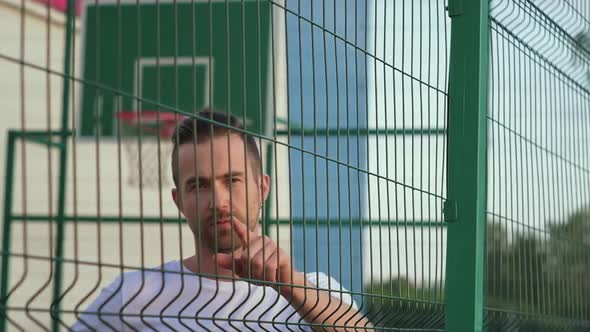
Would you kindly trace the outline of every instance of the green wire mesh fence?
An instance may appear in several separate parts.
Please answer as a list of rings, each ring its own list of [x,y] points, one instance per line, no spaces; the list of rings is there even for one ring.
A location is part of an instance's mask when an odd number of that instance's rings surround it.
[[[588,329],[590,313],[588,273],[590,269],[588,258],[589,196],[588,150],[589,100],[588,63],[590,52],[586,41],[589,29],[590,6],[583,1],[491,1],[490,9],[490,87],[488,123],[489,151],[488,205],[486,211],[487,228],[486,275],[486,307],[488,330],[580,331]]]
[[[588,21],[590,7],[581,1],[499,0],[495,1],[279,0],[142,1],[110,0],[56,2],[1,0],[0,12],[7,29],[0,51],[6,137],[0,138],[6,165],[0,296],[0,331],[216,331],[335,330],[346,327],[368,330],[440,331],[457,329],[498,331],[586,330],[589,324],[588,243],[589,216],[588,145]],[[174,128],[184,122],[188,138]],[[174,154],[171,140],[180,144]],[[219,113],[200,112],[208,107]]]

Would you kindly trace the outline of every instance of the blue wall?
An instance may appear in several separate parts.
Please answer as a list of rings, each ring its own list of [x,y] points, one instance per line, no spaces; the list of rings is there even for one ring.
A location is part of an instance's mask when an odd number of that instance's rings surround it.
[[[352,131],[348,137],[346,128],[366,128],[367,119],[367,91],[366,58],[362,51],[366,48],[366,6],[370,6],[369,0],[338,0],[336,9],[332,1],[287,0],[287,23],[289,120],[291,128],[310,129],[341,128],[340,137],[312,136],[291,135],[290,145],[309,151],[305,153],[292,148],[290,154],[291,196],[292,218],[303,219],[307,225],[293,227],[294,262],[297,268],[306,271],[323,271],[341,281],[344,287],[355,292],[361,292],[361,229],[358,222],[366,212],[362,210],[366,195],[366,177],[355,169],[366,169],[367,138]],[[320,225],[317,220],[327,220],[330,225]]]

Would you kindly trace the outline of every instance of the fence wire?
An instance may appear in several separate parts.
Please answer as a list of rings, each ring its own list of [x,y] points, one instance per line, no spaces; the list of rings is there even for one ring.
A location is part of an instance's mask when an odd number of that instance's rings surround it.
[[[590,268],[587,257],[590,219],[588,132],[590,115],[588,109],[590,83],[588,79],[589,49],[584,40],[588,37],[590,8],[585,1],[524,1],[490,1],[490,85],[488,125],[489,147],[488,158],[489,172],[488,185],[486,273],[486,322],[488,331],[558,331],[581,331],[589,328],[589,285],[587,277]]]
[[[4,135],[0,139],[5,161],[0,298],[0,331],[290,331],[339,329],[413,331],[444,331],[448,299],[458,296],[445,289],[448,240],[442,209],[447,196],[447,127],[451,24],[446,1],[331,0],[86,1],[0,0],[0,20],[6,28],[0,43],[0,63]],[[590,328],[589,244],[590,210],[589,162],[590,6],[584,1],[491,0],[489,4],[489,58],[487,191],[485,272],[484,326],[489,331],[583,331]],[[187,138],[174,127],[184,122]]]
[[[360,327],[370,330],[443,330],[445,231],[440,212],[444,197],[446,100],[449,22],[443,1],[398,2],[362,0],[332,1],[227,1],[69,1],[66,8],[52,1],[6,3],[2,10],[12,37],[0,54],[11,79],[19,83],[9,88],[14,111],[7,122],[7,168],[3,238],[2,330],[194,330],[330,330],[340,327]],[[224,242],[221,225],[212,234],[206,220],[226,220],[228,212],[218,205],[231,205],[229,214],[246,224],[260,223],[244,240],[239,229],[231,232],[233,241],[252,249],[249,237],[268,236],[262,251],[283,248],[276,264],[286,256],[296,272],[305,273],[308,285],[297,283],[295,271],[289,282],[245,272],[233,265],[233,275],[224,275],[205,253],[221,252]],[[259,150],[261,170],[271,176],[268,189],[246,181],[256,175],[244,158],[250,147],[235,150],[233,134],[254,139]],[[197,150],[209,143],[209,152],[196,152],[193,163],[199,193],[191,206],[182,176],[186,173],[182,143]],[[183,118],[214,126],[214,131],[185,141],[172,130]],[[228,197],[204,171],[222,172],[226,161],[234,175]],[[181,140],[178,163],[170,168],[171,140]],[[254,204],[259,198],[251,186],[271,192],[260,210]],[[198,111],[208,107],[237,118],[229,119]],[[183,198],[174,204],[169,192],[174,186]],[[245,182],[246,201],[237,188]],[[213,201],[213,207],[203,208],[200,201]],[[214,238],[210,248],[203,245]]]

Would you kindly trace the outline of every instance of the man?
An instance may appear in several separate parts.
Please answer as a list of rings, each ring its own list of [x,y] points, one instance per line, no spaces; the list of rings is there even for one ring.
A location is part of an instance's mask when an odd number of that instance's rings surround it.
[[[172,191],[172,198],[184,216],[194,236],[196,254],[183,260],[171,262],[152,270],[125,273],[108,286],[80,318],[72,330],[187,331],[358,331],[369,326],[368,321],[358,311],[349,294],[334,280],[321,273],[302,274],[293,267],[291,258],[271,238],[261,235],[258,224],[259,213],[269,192],[270,177],[262,172],[260,153],[253,137],[243,133],[244,127],[233,115],[205,110],[199,113],[196,119],[186,118],[177,127],[173,136],[172,170],[175,187]]]

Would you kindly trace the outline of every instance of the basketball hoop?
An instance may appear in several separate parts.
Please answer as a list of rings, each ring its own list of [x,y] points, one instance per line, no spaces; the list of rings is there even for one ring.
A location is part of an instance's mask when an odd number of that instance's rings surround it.
[[[146,188],[158,188],[160,184],[165,187],[169,185],[169,171],[170,158],[173,147],[170,139],[174,132],[176,124],[185,117],[173,112],[151,111],[120,111],[115,113],[115,117],[121,124],[121,131],[122,143],[125,147],[128,161],[128,172],[127,181],[130,186]]]

